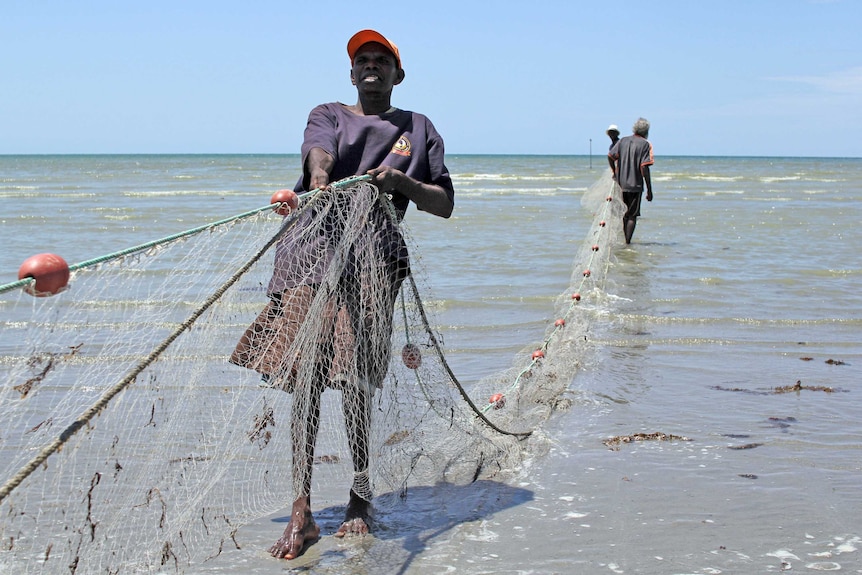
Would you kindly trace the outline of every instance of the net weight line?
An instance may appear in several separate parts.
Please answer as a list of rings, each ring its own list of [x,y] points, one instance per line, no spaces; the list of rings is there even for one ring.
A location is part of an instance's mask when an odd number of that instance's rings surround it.
[[[525,438],[531,435],[532,431],[524,432],[515,432],[503,430],[488,419],[472,400],[457,378],[446,360],[443,352],[436,337],[430,328],[427,316],[416,286],[412,273],[408,278],[418,309],[428,336],[445,370],[458,390],[459,394],[476,416],[485,424],[493,430],[501,434],[521,438]]]

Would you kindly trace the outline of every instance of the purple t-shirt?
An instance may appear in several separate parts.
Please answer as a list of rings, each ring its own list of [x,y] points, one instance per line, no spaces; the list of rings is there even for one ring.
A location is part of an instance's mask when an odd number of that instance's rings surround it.
[[[390,166],[421,182],[438,185],[447,191],[450,199],[454,201],[454,190],[450,175],[444,163],[444,142],[429,119],[422,114],[398,109],[380,115],[360,116],[352,113],[343,104],[335,102],[317,106],[310,112],[301,150],[303,175],[294,187],[297,193],[307,191],[310,175],[304,168],[311,148],[321,148],[336,160],[329,181],[334,182],[348,177],[366,174],[368,170],[384,165]],[[326,251],[327,234],[311,235],[301,233],[304,221],[300,220],[276,245],[274,273],[268,288],[268,293],[279,293],[287,288],[321,281],[326,261],[319,261],[313,270],[301,270],[291,265],[304,256]],[[407,248],[396,224],[386,217],[374,241],[379,243],[388,259],[406,268],[408,260]],[[399,218],[403,218],[409,204],[409,198],[393,190],[391,197]]]
[[[303,175],[294,191],[306,191],[310,175],[305,172],[305,164],[311,148],[321,148],[332,156],[336,161],[329,181],[334,182],[347,177],[365,174],[368,170],[384,165],[390,166],[421,182],[439,185],[448,192],[450,200],[454,200],[454,190],[448,170],[444,163],[444,145],[442,139],[429,119],[422,114],[398,109],[381,115],[359,116],[348,110],[345,105],[336,102],[317,106],[310,112],[301,150],[302,154]],[[396,192],[391,198],[402,218],[410,200]]]

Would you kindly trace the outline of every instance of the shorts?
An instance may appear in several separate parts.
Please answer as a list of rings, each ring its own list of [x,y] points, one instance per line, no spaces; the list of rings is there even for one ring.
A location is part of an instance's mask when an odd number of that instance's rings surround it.
[[[622,194],[623,201],[627,208],[626,212],[623,217],[624,220],[629,220],[640,216],[640,208],[643,192],[641,191],[623,191]]]
[[[387,371],[391,350],[392,321],[394,302],[403,279],[391,265],[388,293],[377,293],[372,302],[366,296],[374,292],[352,278],[344,279],[324,303],[315,302],[320,286],[306,285],[289,288],[273,296],[241,337],[229,359],[230,363],[254,370],[264,375],[269,386],[292,392],[300,381],[308,380],[335,389],[343,389],[347,385],[360,385],[371,391],[381,387]]]

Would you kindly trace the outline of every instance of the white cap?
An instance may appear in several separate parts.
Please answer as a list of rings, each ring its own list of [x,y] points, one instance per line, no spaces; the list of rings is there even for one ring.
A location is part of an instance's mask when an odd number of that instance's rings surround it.
[[[607,128],[606,133],[611,133],[609,132],[614,131],[618,133],[618,134],[621,133],[617,125],[613,124],[612,124]]]

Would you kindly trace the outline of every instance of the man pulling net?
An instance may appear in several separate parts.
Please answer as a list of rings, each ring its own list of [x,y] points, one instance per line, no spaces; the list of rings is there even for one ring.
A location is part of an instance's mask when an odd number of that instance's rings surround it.
[[[293,559],[321,535],[311,509],[311,486],[314,451],[321,418],[321,396],[326,386],[341,390],[344,418],[354,471],[345,518],[335,536],[367,534],[370,525],[369,436],[374,391],[382,386],[390,356],[393,306],[401,284],[410,272],[406,245],[397,226],[411,201],[421,210],[447,219],[453,211],[454,189],[444,161],[444,143],[428,117],[391,106],[392,87],[401,83],[405,76],[397,46],[375,30],[361,30],[348,41],[347,49],[351,62],[350,78],[358,93],[357,104],[327,103],[314,108],[309,116],[301,152],[303,174],[295,188],[296,192],[316,191],[308,206],[278,241],[274,269],[267,291],[271,300],[239,342],[230,361],[261,372],[268,384],[292,393],[291,433],[294,500],[288,525],[270,551],[274,557]],[[369,175],[374,185],[362,184],[345,192],[332,187],[330,183],[356,175]],[[387,213],[386,205],[394,206],[394,214]]]

